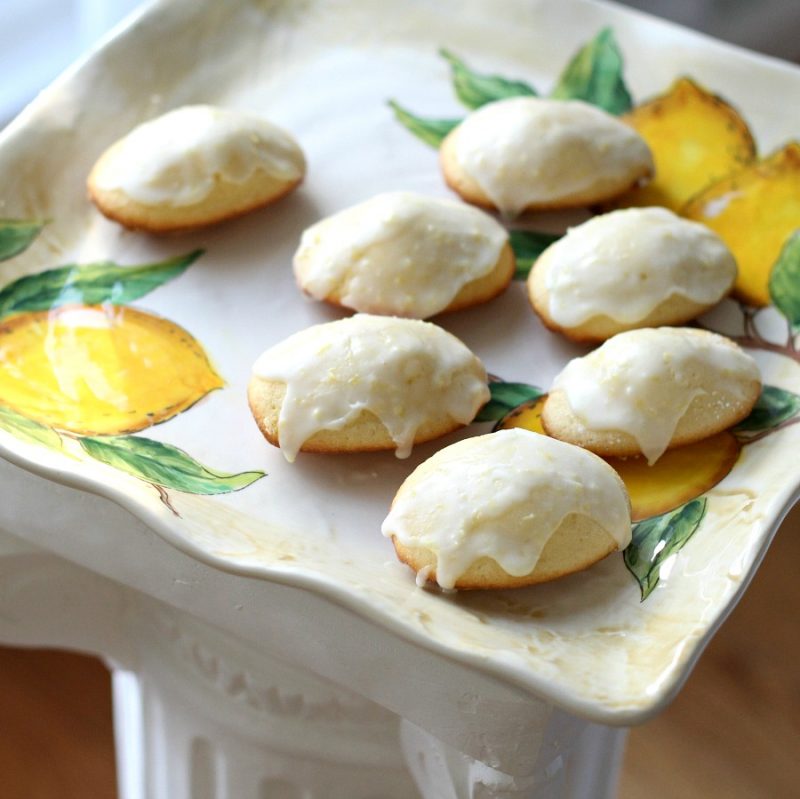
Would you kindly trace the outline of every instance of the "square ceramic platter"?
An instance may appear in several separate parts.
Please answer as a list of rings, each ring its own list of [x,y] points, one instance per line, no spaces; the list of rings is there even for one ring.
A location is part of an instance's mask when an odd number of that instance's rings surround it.
[[[62,435],[53,447],[40,428],[0,430],[0,446],[5,457],[27,470],[107,496],[130,510],[173,544],[227,571],[300,586],[345,605],[397,634],[525,689],[578,714],[609,723],[632,724],[654,713],[675,694],[708,639],[741,594],[797,491],[800,426],[788,426],[746,446],[730,474],[707,493],[704,522],[684,548],[660,564],[660,581],[646,601],[619,554],[572,578],[525,590],[448,595],[418,588],[378,529],[397,486],[418,463],[456,436],[418,448],[408,461],[385,455],[335,457],[301,455],[292,466],[260,437],[247,408],[245,390],[252,362],[263,349],[299,329],[340,316],[300,295],[289,267],[301,230],[320,218],[383,190],[407,189],[447,197],[434,151],[397,123],[386,101],[394,97],[418,113],[445,118],[465,114],[452,92],[448,65],[437,53],[444,46],[480,70],[522,78],[547,93],[574,51],[610,25],[625,59],[625,77],[636,102],[664,91],[679,74],[688,74],[742,110],[763,154],[796,136],[800,71],[607,3],[530,0],[366,3],[358,0],[176,0],[150,5],[41,95],[4,133],[0,142],[0,217],[50,220],[31,247],[2,265],[2,284],[66,264],[110,260],[124,266],[152,263],[201,248],[205,253],[184,273],[131,303],[134,309],[178,324],[200,342],[225,384],[187,410],[136,435],[176,447],[216,472],[262,471],[266,475],[228,494],[208,495],[162,489],[88,456],[79,436]],[[295,134],[308,156],[309,174],[301,190],[269,209],[197,234],[158,238],[126,231],[97,214],[85,197],[85,178],[98,153],[136,124],[178,105],[207,102],[260,112]],[[439,323],[465,341],[496,376],[546,387],[566,361],[583,351],[543,329],[527,305],[523,283],[516,282],[505,295],[482,307],[444,317]],[[800,394],[800,363],[764,348],[753,350],[768,384]],[[712,319],[717,328],[737,333],[739,307],[732,302]],[[563,230],[570,219],[547,214],[527,221],[538,229]],[[784,330],[768,308],[763,329]],[[460,435],[489,431],[477,423]]]

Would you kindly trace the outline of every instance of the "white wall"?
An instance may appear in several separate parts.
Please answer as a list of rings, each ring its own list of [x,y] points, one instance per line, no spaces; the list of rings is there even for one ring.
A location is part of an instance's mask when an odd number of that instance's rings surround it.
[[[97,39],[138,4],[139,0],[0,0],[0,126],[16,114],[38,91],[46,86]]]

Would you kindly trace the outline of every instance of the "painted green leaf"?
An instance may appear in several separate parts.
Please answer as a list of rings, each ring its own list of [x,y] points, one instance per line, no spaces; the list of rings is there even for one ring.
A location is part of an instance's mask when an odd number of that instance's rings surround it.
[[[537,93],[533,87],[522,81],[509,79],[496,75],[487,75],[478,73],[470,69],[463,60],[443,48],[439,54],[448,61],[451,67],[454,89],[459,100],[470,109],[476,109],[487,103],[512,97],[523,96],[536,96]]]
[[[800,412],[800,396],[789,391],[773,386],[765,385],[759,398],[749,416],[734,428],[735,432],[752,433],[775,428]]]
[[[180,274],[202,254],[202,249],[158,263],[133,267],[123,267],[108,261],[82,265],[69,265],[26,276],[13,282],[0,291],[0,318],[20,312],[46,310],[66,304],[81,304],[92,305],[106,303],[122,305],[137,299]]]
[[[623,59],[612,30],[605,27],[594,38],[577,52],[561,75],[551,96],[557,99],[577,99],[596,105],[612,114],[619,115],[631,109],[632,100],[623,78]]]
[[[459,119],[428,119],[416,116],[402,107],[395,100],[390,100],[388,104],[393,110],[396,119],[413,134],[430,146],[438,148],[445,137],[453,129],[463,120]]]
[[[641,521],[633,527],[631,544],[624,551],[624,562],[639,584],[642,602],[646,599],[659,582],[661,566],[669,557],[680,550],[697,530],[705,514],[707,503],[706,498],[697,498],[673,511]]]
[[[510,242],[516,257],[516,267],[514,279],[521,280],[526,279],[535,261],[544,250],[554,242],[561,238],[562,234],[555,234],[533,231],[526,231],[518,230],[510,232]]]
[[[0,428],[23,441],[46,446],[53,449],[62,449],[62,440],[58,433],[50,427],[30,419],[7,407],[0,406]]]
[[[795,329],[800,328],[800,230],[796,230],[788,239],[784,245],[772,269],[768,285],[769,293],[773,303]]]
[[[25,251],[37,236],[45,225],[47,221],[39,220],[0,219],[0,261],[9,259]]]
[[[522,383],[497,381],[489,383],[491,398],[481,409],[475,418],[476,422],[498,421],[515,408],[524,403],[542,396],[544,392],[538,387]]]
[[[171,445],[137,436],[117,436],[113,437],[83,437],[79,439],[81,446],[91,457],[150,483],[192,494],[221,494],[243,489],[264,476],[264,472],[254,471],[231,474],[212,470],[197,462],[185,452]]]

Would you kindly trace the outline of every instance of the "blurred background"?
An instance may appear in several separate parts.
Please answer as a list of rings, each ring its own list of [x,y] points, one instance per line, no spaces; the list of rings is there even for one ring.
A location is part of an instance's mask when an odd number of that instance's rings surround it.
[[[796,576],[800,555],[800,507],[785,522],[747,594],[709,646],[677,700],[660,717],[630,733],[619,799],[796,799],[800,794],[800,643],[797,628],[800,598]],[[0,799],[112,799],[116,796],[109,674],[101,662],[78,654],[19,650],[0,647]],[[0,15],[0,128],[68,65],[138,4],[135,0],[1,0]],[[652,13],[741,46],[800,63],[800,0],[631,0],[623,4]],[[786,111],[797,116],[800,136],[800,111],[792,106]]]
[[[0,106],[0,126],[10,120],[28,101],[139,3],[135,0],[1,0],[0,5]],[[788,60],[800,61],[800,0],[628,0],[620,4],[657,15],[736,44]]]
[[[731,43],[790,61],[800,61],[800,2],[796,0],[621,0],[618,4],[645,11]]]
[[[11,120],[41,89],[45,87],[114,25],[139,4],[139,0],[1,0],[0,6],[0,127]]]

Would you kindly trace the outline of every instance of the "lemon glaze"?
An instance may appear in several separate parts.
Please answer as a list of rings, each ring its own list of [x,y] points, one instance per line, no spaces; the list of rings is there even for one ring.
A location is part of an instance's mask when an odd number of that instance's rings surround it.
[[[497,263],[508,236],[506,230],[488,215],[463,203],[406,192],[392,192],[381,194],[320,221],[305,231],[294,259],[294,268],[300,284],[312,297],[322,301],[336,290],[341,304],[354,309],[421,318],[432,316],[446,308],[465,285],[490,273]]]
[[[595,192],[605,196],[609,188],[622,190],[639,177],[653,170],[652,156],[646,142],[636,131],[600,109],[580,101],[551,100],[525,97],[509,99],[487,104],[470,114],[455,131],[455,156],[458,164],[478,185],[497,208],[506,215],[515,216],[531,205],[550,205]]]
[[[401,487],[382,527],[383,536],[394,537],[405,546],[426,548],[436,555],[436,580],[444,588],[453,588],[461,575],[482,557],[492,558],[512,577],[532,573],[549,539],[568,515],[577,514],[591,517],[622,549],[629,543],[631,530],[629,506],[625,490],[612,468],[592,453],[570,444],[518,428],[463,440],[441,450],[418,467]]]
[[[696,396],[713,392],[721,406],[740,397],[744,388],[761,379],[755,360],[723,336],[696,329],[663,327],[655,329],[647,328],[620,333],[586,356],[571,360],[554,381],[553,388],[562,390],[574,414],[589,430],[623,432],[633,437],[650,464],[654,463],[666,450],[678,424]]]
[[[558,325],[565,327],[577,326],[597,316],[604,316],[621,323],[630,324],[644,319],[662,303],[674,296],[680,296],[702,305],[714,305],[724,297],[733,285],[737,274],[736,262],[724,242],[704,225],[684,220],[665,208],[632,208],[600,215],[572,229],[543,253],[537,266],[544,268],[549,314]]]
[[[281,449],[287,460],[292,462],[304,442],[321,430],[340,430],[365,411],[373,413],[385,426],[396,445],[396,457],[403,458],[410,454],[417,430],[427,421],[447,415],[460,424],[467,424],[473,420],[479,408],[489,400],[486,371],[480,361],[460,340],[433,324],[414,320],[358,314],[353,317],[311,327],[293,335],[263,353],[252,366],[254,377],[286,383],[286,391],[278,421],[278,436]]]
[[[275,180],[291,183],[300,179],[305,173],[305,161],[302,151],[291,135],[261,117],[205,104],[178,108],[138,126],[111,148],[94,177],[96,188],[103,190],[119,190],[135,201],[152,205],[188,206],[202,201],[211,194],[217,181],[222,180],[232,183],[245,183],[258,169]]]

